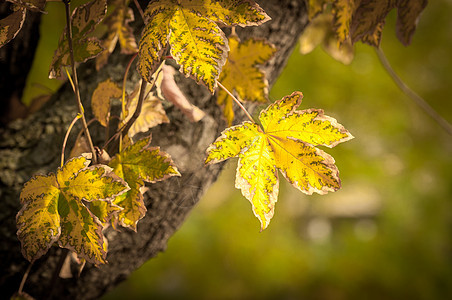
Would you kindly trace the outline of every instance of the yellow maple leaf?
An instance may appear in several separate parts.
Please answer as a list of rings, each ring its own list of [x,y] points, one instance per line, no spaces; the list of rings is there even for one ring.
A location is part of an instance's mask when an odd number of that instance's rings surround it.
[[[206,164],[216,163],[232,157],[239,157],[235,186],[242,190],[242,194],[251,202],[254,213],[261,223],[261,229],[265,229],[273,216],[278,193],[278,168],[283,175],[294,187],[307,194],[317,193],[322,194],[339,189],[341,185],[334,159],[316,146],[334,147],[339,143],[352,139],[352,135],[334,119],[323,114],[323,110],[313,109],[295,111],[301,102],[302,95],[299,91],[289,95],[271,105],[265,110],[261,112],[259,117],[262,127],[250,122],[245,122],[240,125],[227,128],[222,134],[207,150]]]
[[[16,218],[18,230],[17,235],[22,245],[22,253],[29,261],[33,261],[45,254],[54,242],[58,242],[59,246],[75,252],[79,257],[95,264],[106,263],[106,247],[102,230],[103,226],[98,217],[85,205],[83,201],[89,202],[98,201],[110,202],[114,198],[130,189],[124,182],[109,175],[110,169],[106,166],[97,166],[87,167],[91,161],[82,156],[70,160],[61,168],[57,170],[56,174],[51,173],[46,176],[37,175],[25,184],[20,196],[22,207]],[[100,216],[108,220],[111,211]]]
[[[99,122],[102,126],[107,127],[110,117],[110,104],[111,98],[121,98],[122,94],[122,90],[117,84],[113,82],[108,78],[106,81],[100,82],[96,88],[93,92],[91,102],[92,111],[95,117]]]
[[[125,149],[119,153],[110,161],[109,166],[113,169],[114,173],[125,180],[130,187],[130,190],[116,198],[113,203],[123,208],[119,213],[119,222],[122,226],[131,228],[136,231],[137,222],[144,217],[146,211],[141,190],[145,181],[151,183],[163,180],[172,176],[180,176],[179,172],[168,154],[162,151],[157,147],[149,147],[150,137],[138,141]]]
[[[170,122],[167,116],[160,99],[154,96],[151,91],[151,85],[146,85],[145,97],[141,108],[141,112],[140,114],[132,125],[128,132],[128,136],[131,138],[135,135],[140,132],[147,132],[151,128],[163,123],[168,123]],[[122,123],[121,127],[128,122],[136,109],[138,102],[139,95],[139,91],[141,86],[141,80],[136,85],[134,91],[128,96],[127,103],[125,109],[125,116],[121,114]]]
[[[228,48],[227,39],[217,23],[229,26],[247,26],[260,24],[270,19],[265,13],[253,0],[202,0],[198,1],[182,0],[161,0],[150,2],[147,7],[145,13],[147,24],[143,32],[139,45],[139,59],[138,68],[143,78],[151,83],[152,74],[158,69],[162,56],[169,44],[172,56],[181,67],[181,72],[187,76],[191,76],[198,82],[204,83],[213,94],[216,85],[216,81],[226,60]]]
[[[259,69],[257,65],[262,65],[272,57],[277,50],[274,46],[262,40],[250,39],[242,43],[236,35],[229,36],[229,44],[230,50],[227,62],[224,66],[220,75],[219,80],[223,86],[233,93],[240,101],[249,101],[266,103],[268,95],[268,84],[264,72]],[[232,108],[232,98],[222,89],[217,90],[217,102],[223,109],[223,113],[230,127],[234,117],[234,112]]]

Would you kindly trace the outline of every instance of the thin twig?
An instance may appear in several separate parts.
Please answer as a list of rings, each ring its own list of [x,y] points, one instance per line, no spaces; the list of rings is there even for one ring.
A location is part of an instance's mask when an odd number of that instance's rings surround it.
[[[64,154],[66,146],[67,141],[70,133],[77,120],[81,118],[81,116],[82,115],[78,114],[77,115],[73,120],[70,125],[66,133],[63,143],[62,151],[61,156],[61,167],[63,167],[64,163]]]
[[[131,65],[137,56],[138,54],[137,52],[129,61],[129,62],[125,70],[125,73],[123,78],[122,95],[122,112],[125,117],[126,104],[125,102],[126,90],[126,83],[129,70],[131,66]]]
[[[78,106],[79,113],[81,114],[83,129],[88,141],[88,144],[93,155],[93,164],[97,164],[97,157],[91,137],[89,132],[84,114],[84,109],[81,101],[78,81],[75,63],[74,56],[72,37],[72,24],[70,14],[70,0],[63,0],[66,10],[67,35],[69,49],[71,62],[72,71],[74,84],[76,92],[75,93]]]
[[[238,99],[225,87],[219,82],[217,82],[219,87],[223,89],[227,94],[233,98],[233,99],[245,113],[248,118],[249,118],[251,122],[256,123],[252,117],[248,112],[246,109]]]
[[[421,97],[405,84],[401,78],[395,72],[390,64],[381,48],[375,48],[375,50],[381,63],[387,72],[401,91],[414,101],[414,102],[439,124],[446,132],[452,135],[452,125],[446,120],[435,110]]]
[[[138,4],[138,0],[134,0],[134,3],[138,10],[144,23],[146,23],[145,20],[144,12],[143,11],[139,3]]]
[[[138,100],[136,108],[134,113],[126,124],[121,131],[123,136],[126,135],[133,124],[140,114],[141,113],[142,105],[144,101],[146,92],[147,81],[143,79],[141,84],[139,97]]]
[[[28,267],[24,274],[19,287],[18,291],[18,295],[20,295],[22,294],[24,285],[27,279],[33,265],[33,262],[31,262]]]

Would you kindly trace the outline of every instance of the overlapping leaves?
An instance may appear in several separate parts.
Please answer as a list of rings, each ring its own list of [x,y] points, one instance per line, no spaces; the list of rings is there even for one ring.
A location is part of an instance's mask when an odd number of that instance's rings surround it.
[[[415,31],[418,19],[423,10],[427,4],[427,0],[364,0],[360,1],[352,0],[309,0],[308,3],[309,16],[311,20],[319,13],[324,11],[328,3],[331,3],[331,11],[334,17],[333,26],[340,44],[350,39],[353,43],[359,41],[378,47],[380,43],[382,31],[385,23],[385,18],[392,9],[397,8],[398,11],[397,16],[396,33],[398,38],[405,46],[411,43],[411,39]]]
[[[102,21],[106,14],[107,6],[106,0],[94,0],[78,7],[73,11],[71,19],[72,29],[72,40],[74,59],[77,62],[83,62],[96,56],[103,51],[100,41],[94,37],[88,37],[87,35],[93,31],[98,23]],[[50,67],[49,78],[61,78],[61,67],[71,65],[70,52],[68,40],[65,29],[60,38],[57,50],[56,50]]]
[[[244,101],[249,101],[266,103],[268,94],[268,83],[263,72],[257,66],[264,64],[273,56],[276,51],[274,46],[262,40],[250,39],[242,43],[236,35],[232,35],[229,39],[229,44],[230,50],[227,62],[224,66],[220,75],[219,80],[229,91],[233,92],[238,99]],[[233,103],[232,99],[223,89],[219,89],[217,93],[217,102],[223,109],[223,113],[230,127],[234,118]]]
[[[160,99],[153,95],[151,88],[148,84],[146,87],[144,99],[141,108],[141,113],[130,128],[128,132],[129,138],[140,132],[146,132],[151,128],[163,123],[170,123]],[[121,115],[122,122],[120,126],[124,126],[131,118],[138,104],[139,92],[141,85],[141,81],[138,81],[134,90],[127,98],[124,114]]]
[[[243,26],[258,25],[270,19],[261,8],[252,0],[202,0],[198,1],[182,0],[161,0],[151,2],[147,7],[145,13],[147,24],[143,32],[139,45],[140,58],[138,68],[143,78],[150,82],[153,73],[157,70],[166,49],[170,46],[171,55],[181,66],[181,71],[187,76],[191,76],[198,82],[202,82],[213,92],[216,86],[216,81],[227,58],[228,44],[226,37],[217,24],[218,23],[229,26]]]
[[[352,135],[334,119],[324,115],[322,110],[312,109],[301,111],[295,111],[301,102],[302,93],[296,92],[270,105],[266,110],[261,112],[259,117],[262,127],[250,122],[245,122],[240,125],[227,128],[222,134],[207,150],[208,155],[206,159],[207,164],[216,163],[232,157],[239,157],[235,185],[252,204],[254,214],[260,220],[262,230],[267,227],[273,215],[278,193],[278,169],[293,186],[307,194],[317,193],[322,194],[339,189],[341,185],[334,158],[315,146],[322,145],[328,147],[334,147],[339,143],[352,139]]]
[[[51,173],[45,176],[39,175],[33,178],[25,184],[20,196],[22,207],[16,218],[18,229],[17,235],[22,244],[22,253],[29,261],[33,261],[45,254],[50,247],[56,242],[60,246],[74,251],[79,257],[95,264],[106,263],[106,247],[102,230],[103,224],[117,208],[106,210],[97,209],[95,213],[89,209],[85,203],[91,203],[95,206],[106,207],[112,207],[111,200],[129,189],[125,183],[118,178],[111,176],[111,170],[105,166],[94,166],[88,167],[90,160],[82,156],[70,160],[61,168],[57,170],[56,174]]]
[[[113,203],[123,208],[119,213],[119,223],[123,226],[136,230],[136,225],[139,220],[144,217],[146,211],[141,190],[144,186],[145,182],[151,183],[163,180],[172,176],[181,176],[168,154],[162,151],[157,147],[149,147],[150,138],[145,138],[128,147],[113,158],[109,164],[113,169],[115,173],[126,181],[130,187],[130,190],[114,199]]]

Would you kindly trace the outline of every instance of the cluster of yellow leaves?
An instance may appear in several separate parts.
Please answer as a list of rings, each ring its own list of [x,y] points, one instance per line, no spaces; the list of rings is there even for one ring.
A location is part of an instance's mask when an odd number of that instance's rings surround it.
[[[70,160],[54,174],[42,175],[37,175],[25,184],[20,196],[22,207],[16,218],[18,229],[17,235],[22,244],[22,253],[29,261],[33,261],[45,254],[56,241],[60,247],[66,248],[76,253],[78,257],[97,265],[106,263],[107,245],[102,231],[110,222],[114,225],[118,224],[136,230],[136,224],[144,215],[146,211],[143,201],[142,188],[145,182],[155,182],[163,180],[171,176],[181,176],[168,154],[155,147],[149,147],[150,138],[145,138],[128,147],[117,155],[109,162],[109,166],[103,165],[88,166],[91,161],[85,156],[80,156]]]
[[[410,44],[413,33],[414,34],[419,16],[427,4],[427,0],[308,0],[308,7],[310,21],[320,13],[326,11],[326,6],[331,5],[331,12],[333,16],[333,28],[340,44],[349,41],[353,43],[360,41],[376,47],[380,45],[382,31],[385,23],[385,19],[387,15],[392,9],[397,8],[397,16],[396,33],[398,38],[405,46]]]
[[[251,202],[254,213],[261,223],[261,229],[266,229],[274,213],[274,206],[277,200],[278,190],[278,177],[277,170],[279,169],[283,175],[294,187],[307,194],[317,193],[322,194],[339,189],[341,185],[334,159],[330,155],[315,147],[319,145],[333,147],[354,137],[347,130],[334,119],[323,114],[323,110],[311,109],[300,111],[295,111],[301,102],[302,96],[301,92],[296,92],[271,105],[260,113],[261,127],[251,122],[245,122],[240,125],[227,128],[222,134],[207,150],[206,164],[217,163],[232,157],[239,157],[235,186],[242,190],[242,194]]]
[[[171,55],[181,67],[181,72],[187,76],[191,76],[198,82],[204,83],[213,94],[216,83],[227,57],[228,42],[223,32],[218,25],[233,26],[242,26],[259,25],[270,19],[266,13],[253,1],[249,0],[202,0],[198,1],[182,0],[162,0],[150,2],[146,9],[145,14],[147,23],[142,35],[139,45],[139,61],[138,68],[144,80],[151,82],[152,76],[159,66],[169,45]]]
[[[116,211],[122,209],[111,203],[112,199],[129,190],[128,186],[116,176],[112,176],[111,169],[105,166],[96,166],[88,167],[90,160],[82,156],[70,160],[61,168],[57,170],[56,174],[51,173],[45,176],[37,175],[25,184],[20,196],[22,207],[16,218],[18,229],[17,235],[22,244],[22,253],[29,261],[33,261],[43,255],[57,241],[59,246],[75,251],[79,257],[95,264],[106,263],[106,247],[102,230],[103,226],[101,220],[105,222]],[[99,209],[89,210],[89,205],[96,205]],[[95,212],[103,213],[97,216]]]
[[[211,92],[215,91],[218,80],[241,101],[267,102],[268,84],[259,66],[264,64],[277,52],[274,46],[262,40],[250,39],[242,43],[234,33],[228,40],[219,26],[248,26],[261,24],[271,19],[253,0],[163,0],[151,1],[145,10],[146,24],[138,47],[128,23],[134,19],[127,0],[114,0],[114,9],[104,22],[108,29],[102,42],[88,36],[105,17],[107,8],[106,0],[94,0],[76,8],[71,16],[74,55],[77,63],[98,56],[96,63],[98,69],[104,65],[119,41],[123,54],[139,53],[138,68],[144,80],[155,83],[158,78],[153,78],[168,50],[179,65],[182,73],[206,85]],[[104,165],[89,166],[90,160],[84,156],[71,159],[54,174],[38,175],[25,184],[21,194],[22,207],[17,216],[18,236],[22,244],[23,255],[32,262],[40,257],[55,243],[74,252],[79,257],[95,264],[106,263],[107,244],[102,231],[109,223],[126,227],[136,231],[138,221],[147,213],[142,194],[146,184],[181,175],[168,154],[150,145],[151,137],[135,141],[127,140],[127,146]],[[297,92],[272,104],[260,114],[261,127],[252,121],[228,128],[207,150],[206,164],[216,163],[232,157],[239,157],[235,185],[252,204],[253,211],[260,221],[262,230],[267,227],[273,215],[278,193],[278,170],[298,189],[307,194],[315,192],[322,194],[339,189],[341,185],[334,159],[315,146],[333,147],[354,137],[334,119],[324,115],[322,110],[311,109],[296,111],[301,102],[302,94]],[[91,101],[93,114],[100,124],[107,127],[110,121],[111,99],[122,98],[123,110],[120,119],[120,128],[131,120],[133,112],[137,109],[140,82],[129,96],[114,82],[107,80],[100,83],[93,93]],[[161,103],[148,89],[140,92],[144,100],[140,115],[129,130],[130,137],[165,122],[169,122]],[[181,109],[195,121],[203,117],[203,113],[188,102],[176,86],[171,68],[162,66],[163,76],[158,85],[160,93]],[[352,33],[353,17],[357,12],[351,0],[333,2],[334,21],[338,38],[341,43]],[[62,67],[70,64],[68,39],[63,32],[51,66],[50,77],[60,77]],[[6,42],[16,34],[18,29],[7,27],[23,22],[23,16],[13,14],[14,21],[1,20],[0,42]],[[222,106],[229,126],[233,120],[232,100],[224,90],[218,90],[218,104]],[[309,0],[311,17],[322,11],[327,0]],[[29,0],[29,5],[40,2],[45,0]]]

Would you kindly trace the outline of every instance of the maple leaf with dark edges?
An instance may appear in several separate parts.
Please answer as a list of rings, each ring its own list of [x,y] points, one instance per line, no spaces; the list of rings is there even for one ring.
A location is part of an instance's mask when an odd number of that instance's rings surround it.
[[[216,81],[227,58],[228,44],[225,35],[217,23],[228,26],[248,26],[262,24],[270,19],[266,13],[252,0],[201,0],[197,1],[183,0],[161,0],[150,2],[145,11],[145,15],[147,23],[143,31],[139,46],[139,59],[138,68],[144,80],[151,82],[151,77],[160,65],[165,50],[170,46],[171,55],[181,67],[180,71],[187,76],[191,76],[198,82],[204,83],[213,94],[217,84]]]
[[[338,190],[341,186],[338,170],[333,157],[316,147],[320,145],[328,147],[333,147],[340,143],[350,140],[354,137],[333,118],[324,115],[323,110],[313,109],[299,111],[295,110],[301,103],[302,96],[301,92],[296,92],[277,101],[261,112],[259,118],[263,127],[248,121],[224,130],[221,135],[207,150],[206,164],[217,163],[232,157],[239,157],[236,175],[235,187],[241,189],[243,195],[251,202],[254,213],[261,223],[261,230],[267,227],[274,213],[274,207],[277,200],[279,180],[277,170],[279,169],[283,175],[294,187],[307,194],[317,193],[322,194]]]

